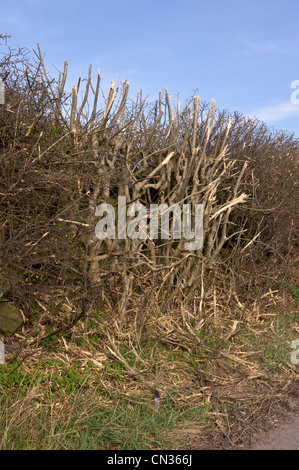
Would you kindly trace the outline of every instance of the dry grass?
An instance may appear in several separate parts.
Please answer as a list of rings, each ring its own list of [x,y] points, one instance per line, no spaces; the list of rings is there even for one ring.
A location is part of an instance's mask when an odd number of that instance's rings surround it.
[[[2,372],[1,448],[86,448],[165,448],[172,446],[179,448],[231,448],[248,441],[250,436],[283,401],[286,391],[297,375],[297,367],[290,362],[290,342],[298,336],[298,314],[294,299],[288,291],[281,293],[269,290],[259,300],[247,305],[231,292],[224,292],[212,285],[205,293],[204,302],[200,293],[191,306],[173,305],[171,312],[154,303],[144,315],[142,323],[134,308],[129,312],[125,326],[121,331],[109,308],[97,318],[93,316],[84,321],[78,322],[71,333],[53,335],[41,341],[45,332],[42,328],[37,337],[27,337],[25,328],[7,343],[7,363]],[[160,390],[160,407],[157,413],[154,407],[154,390]],[[103,439],[93,436],[94,425]],[[90,424],[100,415],[102,424]],[[128,415],[137,417],[133,425]],[[18,374],[20,379],[9,380]],[[115,418],[115,427],[109,424]]]

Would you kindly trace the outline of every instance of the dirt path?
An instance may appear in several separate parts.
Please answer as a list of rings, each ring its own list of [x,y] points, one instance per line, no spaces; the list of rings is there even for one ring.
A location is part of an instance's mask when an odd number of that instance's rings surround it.
[[[273,394],[263,401],[257,409],[253,406],[244,422],[232,421],[229,428],[221,427],[217,426],[209,428],[196,425],[174,431],[171,439],[185,446],[179,448],[195,450],[299,450],[299,377],[291,380],[282,388],[273,389]]]
[[[255,437],[254,441],[252,445],[251,450],[299,450],[299,414],[297,414],[291,418],[287,421],[284,421],[277,424],[274,429],[269,430],[266,434],[263,434],[258,437]]]

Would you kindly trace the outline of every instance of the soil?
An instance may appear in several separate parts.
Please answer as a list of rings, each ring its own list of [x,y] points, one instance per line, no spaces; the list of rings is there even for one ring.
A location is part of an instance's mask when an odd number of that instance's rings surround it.
[[[290,417],[288,421],[284,421],[279,423],[275,426],[276,428],[269,431],[265,434],[258,437],[255,437],[253,445],[251,446],[251,450],[299,450],[299,413],[296,416]]]
[[[173,440],[179,443],[184,449],[197,450],[299,450],[299,379],[295,379],[282,389],[274,390],[271,397],[264,400],[258,407],[254,407],[246,420],[242,423],[238,423],[231,422],[229,426],[224,428],[220,421],[215,421],[216,426],[212,428],[196,425],[186,429],[176,430],[173,434]]]
[[[267,421],[267,415],[265,418],[266,425],[250,436],[250,445],[245,446],[246,449],[253,450],[299,450],[299,381],[295,380],[281,401],[280,405],[275,409],[273,415],[270,420]]]

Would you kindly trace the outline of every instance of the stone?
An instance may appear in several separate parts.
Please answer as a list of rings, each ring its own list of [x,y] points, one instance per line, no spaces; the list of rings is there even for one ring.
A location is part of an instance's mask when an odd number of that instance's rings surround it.
[[[19,308],[12,303],[7,303],[0,305],[0,332],[5,335],[10,336],[15,333],[17,329],[21,327],[23,323],[23,319]]]

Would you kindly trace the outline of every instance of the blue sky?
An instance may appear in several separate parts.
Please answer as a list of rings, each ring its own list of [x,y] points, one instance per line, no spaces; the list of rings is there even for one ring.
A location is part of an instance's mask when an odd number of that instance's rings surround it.
[[[107,88],[112,78],[115,82],[126,80],[130,82],[130,94],[133,98],[140,89],[153,101],[160,92],[166,85],[171,96],[179,93],[181,103],[196,90],[202,101],[210,101],[214,98],[218,107],[232,112],[236,110],[246,115],[256,116],[265,121],[269,126],[294,132],[299,138],[299,104],[291,103],[291,82],[299,79],[299,0],[293,0],[196,0],[150,0],[103,1],[99,0],[0,0],[0,32],[14,35],[10,44],[35,49],[37,41],[45,55],[47,67],[55,76],[55,66],[62,70],[64,59],[69,61],[69,86],[77,82],[79,74],[86,76],[89,64],[93,63],[94,75],[99,67]]]

